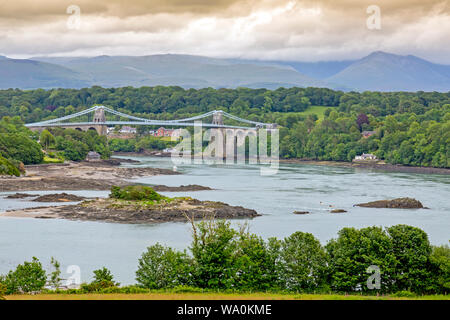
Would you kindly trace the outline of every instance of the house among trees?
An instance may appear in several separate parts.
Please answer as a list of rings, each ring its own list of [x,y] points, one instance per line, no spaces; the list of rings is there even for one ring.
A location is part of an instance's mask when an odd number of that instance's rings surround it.
[[[136,128],[131,127],[127,126],[123,126],[121,130],[118,132],[127,134],[131,133],[135,134],[137,132]]]
[[[174,131],[173,129],[166,129],[163,127],[161,127],[156,131],[155,136],[160,137],[170,137]]]
[[[375,131],[363,131],[362,134],[363,138],[367,138],[375,134],[377,132]]]
[[[101,155],[99,153],[92,151],[88,152],[88,153],[86,157],[86,161],[100,161],[101,159]]]
[[[359,156],[355,156],[354,160],[352,161],[363,161],[378,160],[376,156],[372,154],[367,154],[363,153],[363,154]]]

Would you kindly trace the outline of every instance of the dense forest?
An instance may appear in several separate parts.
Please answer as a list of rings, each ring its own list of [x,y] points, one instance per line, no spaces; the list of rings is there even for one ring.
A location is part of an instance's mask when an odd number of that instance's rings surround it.
[[[280,155],[285,158],[304,158],[320,160],[350,161],[357,155],[364,153],[373,153],[390,163],[417,166],[450,167],[450,93],[424,92],[409,93],[405,92],[344,92],[321,88],[281,88],[274,90],[241,88],[235,89],[185,89],[178,87],[131,87],[107,88],[95,87],[78,90],[73,89],[33,90],[25,91],[14,89],[0,91],[0,118],[6,116],[19,116],[23,122],[27,123],[55,118],[71,114],[96,104],[102,104],[123,112],[153,119],[173,119],[203,113],[211,110],[220,109],[247,119],[280,124]],[[312,106],[323,106],[328,107],[322,119],[314,114],[302,113]],[[123,148],[129,150],[142,148],[130,143]],[[113,150],[121,151],[120,143],[115,142]],[[369,138],[362,135],[363,131],[373,131]],[[148,141],[147,145],[155,145],[155,141]]]

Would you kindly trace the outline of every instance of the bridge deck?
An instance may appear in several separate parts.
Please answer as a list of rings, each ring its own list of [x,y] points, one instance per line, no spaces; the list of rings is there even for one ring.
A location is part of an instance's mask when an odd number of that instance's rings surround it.
[[[237,126],[221,125],[204,123],[170,122],[161,121],[153,122],[147,122],[125,121],[107,121],[103,122],[83,122],[61,123],[38,123],[26,124],[25,126],[30,128],[39,127],[65,127],[84,126],[107,125],[105,126],[124,125],[135,125],[158,126],[192,126],[212,128],[226,128],[235,129],[256,130],[256,127],[249,127]]]

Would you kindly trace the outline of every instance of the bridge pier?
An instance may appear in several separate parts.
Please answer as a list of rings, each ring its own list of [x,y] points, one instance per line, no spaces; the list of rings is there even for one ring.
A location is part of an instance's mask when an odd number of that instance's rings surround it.
[[[214,158],[226,160],[226,163],[233,163],[237,160],[237,163],[245,163],[247,155],[255,158],[249,161],[252,161],[257,158],[257,136],[258,134],[256,129],[244,129],[222,128],[214,128],[210,130],[210,137],[208,137],[210,141],[211,147],[214,151]],[[246,140],[249,136],[248,150],[246,150]],[[210,153],[212,150],[208,150]]]

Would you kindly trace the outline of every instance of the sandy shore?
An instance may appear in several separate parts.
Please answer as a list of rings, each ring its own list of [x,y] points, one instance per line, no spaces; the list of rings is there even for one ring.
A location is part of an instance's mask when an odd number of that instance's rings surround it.
[[[26,166],[26,175],[21,177],[0,177],[0,192],[13,191],[65,190],[109,190],[112,185],[124,186],[130,183],[125,180],[138,177],[160,175],[167,175],[180,174],[171,170],[155,168],[127,168],[119,167],[120,161],[114,160],[109,161],[89,162],[81,162],[77,163],[73,162],[62,164],[53,164]]]

